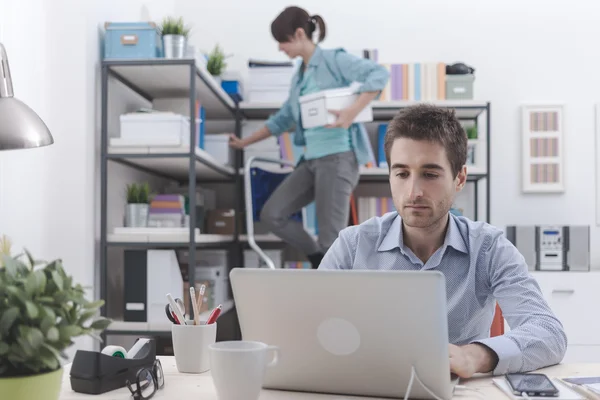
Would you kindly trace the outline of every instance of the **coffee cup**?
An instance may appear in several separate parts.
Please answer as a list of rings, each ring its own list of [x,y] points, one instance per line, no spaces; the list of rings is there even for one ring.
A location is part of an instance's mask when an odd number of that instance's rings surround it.
[[[255,400],[259,398],[267,368],[277,365],[280,353],[278,347],[255,341],[224,341],[209,345],[209,353],[211,374],[216,391],[218,400]],[[270,359],[269,354],[273,354]]]

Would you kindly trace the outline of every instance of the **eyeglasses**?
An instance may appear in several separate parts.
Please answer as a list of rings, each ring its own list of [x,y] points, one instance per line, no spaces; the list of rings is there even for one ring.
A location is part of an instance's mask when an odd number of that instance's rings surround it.
[[[164,388],[164,376],[162,366],[159,359],[156,359],[151,369],[147,368],[143,368],[138,371],[136,378],[136,387],[134,388],[129,380],[125,381],[132,395],[134,400],[144,400],[149,399],[160,389]]]

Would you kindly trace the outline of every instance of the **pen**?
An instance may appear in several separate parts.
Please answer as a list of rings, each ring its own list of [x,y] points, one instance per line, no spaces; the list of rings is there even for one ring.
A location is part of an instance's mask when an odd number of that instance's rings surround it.
[[[199,323],[199,311],[197,307],[197,301],[195,293],[195,289],[192,285],[190,288],[190,293],[192,305],[193,315],[194,325],[198,325]]]
[[[214,323],[216,321],[220,314],[222,309],[222,305],[220,303],[211,313],[209,317],[206,322],[207,325],[210,324]]]
[[[170,293],[169,292],[166,296],[168,300],[171,307],[172,312],[176,313],[177,318],[180,322],[181,325],[187,325],[187,324],[181,310]]]

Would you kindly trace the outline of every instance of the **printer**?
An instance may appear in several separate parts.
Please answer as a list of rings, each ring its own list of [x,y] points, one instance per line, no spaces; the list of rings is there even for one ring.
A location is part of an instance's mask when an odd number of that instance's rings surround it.
[[[590,226],[563,226],[538,225],[534,226],[507,226],[506,235],[509,241],[514,244],[524,257],[529,269],[536,271],[590,271]]]

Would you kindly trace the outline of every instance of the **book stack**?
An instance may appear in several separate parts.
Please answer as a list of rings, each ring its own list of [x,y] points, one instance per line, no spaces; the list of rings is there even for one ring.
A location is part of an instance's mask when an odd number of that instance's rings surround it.
[[[296,69],[295,65],[291,62],[276,62],[249,60],[248,64],[249,70],[246,98],[251,102],[275,102],[279,103],[287,100],[291,84],[291,81]]]
[[[185,201],[184,196],[176,194],[157,194],[150,203],[148,222],[148,227],[181,227],[185,226]]]
[[[380,97],[379,101],[395,101],[399,100],[420,101],[425,101],[442,100],[446,99],[446,64],[439,62],[423,62],[425,63],[381,64],[390,72],[390,78]]]

